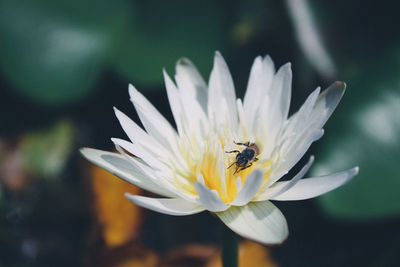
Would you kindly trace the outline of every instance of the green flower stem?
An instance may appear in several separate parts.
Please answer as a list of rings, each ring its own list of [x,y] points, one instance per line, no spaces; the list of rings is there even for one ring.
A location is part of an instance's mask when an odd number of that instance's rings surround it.
[[[222,225],[222,259],[223,267],[238,267],[238,237],[236,234],[223,224]]]

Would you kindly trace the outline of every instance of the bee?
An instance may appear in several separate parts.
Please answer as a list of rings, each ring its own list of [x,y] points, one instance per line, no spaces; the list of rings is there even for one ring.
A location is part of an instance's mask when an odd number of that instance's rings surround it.
[[[234,165],[236,165],[236,169],[234,173],[234,174],[252,166],[253,162],[257,161],[258,160],[257,156],[259,155],[259,150],[258,146],[254,143],[247,142],[245,143],[239,143],[233,142],[237,145],[241,145],[247,147],[241,151],[238,150],[226,151],[226,153],[237,153],[236,157],[236,161],[231,164],[227,169],[228,169]]]

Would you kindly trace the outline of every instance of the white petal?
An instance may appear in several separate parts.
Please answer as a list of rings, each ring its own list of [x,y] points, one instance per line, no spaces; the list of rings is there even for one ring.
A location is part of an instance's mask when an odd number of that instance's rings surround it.
[[[129,87],[129,92],[131,99],[142,122],[148,134],[150,135],[166,148],[172,150],[176,149],[177,137],[176,131],[174,129],[170,124],[159,112],[148,100],[131,85]]]
[[[263,146],[264,153],[270,153],[277,142],[277,138],[282,130],[288,114],[291,96],[291,87],[292,79],[291,64],[287,63],[279,69],[272,82],[268,97],[265,97],[260,105],[259,110],[255,117],[256,121],[254,131],[261,134],[261,136],[268,136],[265,140]]]
[[[121,125],[121,126],[129,138],[132,142],[136,142],[136,140],[143,140],[150,141],[148,136],[146,132],[127,116],[116,108],[114,106],[114,110],[115,114]]]
[[[241,177],[239,176],[236,181],[236,186],[237,192],[240,192],[242,188],[242,186]]]
[[[304,104],[300,109],[298,113],[294,114],[289,123],[288,126],[287,132],[295,132],[297,136],[294,141],[290,143],[290,146],[285,147],[282,152],[289,155],[293,154],[292,148],[299,147],[298,142],[302,142],[306,139],[310,139],[307,136],[314,134],[314,130],[318,131],[325,123],[334,110],[343,95],[345,88],[345,84],[341,82],[336,82],[318,96],[318,98],[314,104],[315,99],[318,88],[310,95]],[[312,104],[312,111],[310,111],[310,107]]]
[[[183,110],[182,103],[180,97],[180,95],[175,85],[171,79],[168,75],[164,69],[163,72],[167,93],[168,98],[173,116],[176,123],[179,135],[181,136],[185,133],[183,127],[187,124],[185,119],[185,115]]]
[[[280,166],[273,169],[271,172],[275,178],[271,184],[272,184],[282,177],[276,174],[280,173],[283,175],[287,173],[305,154],[308,150],[312,143],[321,138],[324,133],[324,129],[314,129],[314,127],[310,127],[305,133],[301,135],[297,135],[288,142],[286,142],[281,150],[280,155],[284,160]]]
[[[210,76],[209,88],[208,109],[208,114],[210,118],[214,120],[214,125],[217,130],[224,126],[227,122],[232,128],[236,127],[237,123],[236,96],[233,81],[227,65],[219,52],[215,52],[214,63],[213,69]]]
[[[208,132],[208,119],[205,112],[198,101],[196,99],[183,89],[181,89],[180,92],[182,103],[183,108],[186,115],[187,117],[185,122],[189,124],[191,130],[197,132],[197,131],[201,132],[204,128],[205,132],[202,133],[204,137],[206,132],[207,134]]]
[[[274,76],[275,70],[274,64],[270,57],[266,56],[263,58],[259,56],[255,59],[251,69],[247,89],[244,98],[243,103],[246,119],[250,124],[256,120],[257,112],[261,104],[263,99],[269,95],[271,88],[271,84]],[[253,129],[251,124],[249,129]]]
[[[84,157],[88,159],[91,162],[103,168],[122,179],[137,186],[154,193],[165,196],[170,197],[175,197],[176,195],[155,183],[152,179],[136,168],[125,158],[122,155],[115,153],[88,148],[81,148],[80,151]]]
[[[280,104],[280,113],[283,117],[284,120],[286,120],[288,116],[291,98],[292,86],[292,75],[291,64],[289,63],[283,66],[282,67],[282,76],[281,81],[278,83],[283,85],[280,86],[282,87],[279,100]],[[279,78],[280,72],[278,70],[277,76],[279,80]]]
[[[316,128],[321,128],[329,118],[340,101],[345,91],[346,85],[345,83],[337,81],[331,85],[324,91],[320,95],[314,107],[314,109],[310,117],[308,125],[314,124]]]
[[[216,190],[211,190],[201,183],[197,182],[194,185],[194,186],[199,196],[199,197],[198,201],[208,210],[214,212],[222,211],[227,209],[230,207],[222,201],[219,196]]]
[[[175,78],[178,86],[180,89],[185,91],[192,95],[196,99],[201,106],[204,112],[207,113],[207,107],[208,91],[207,86],[205,82],[196,68],[191,61],[185,58],[181,58],[178,62],[176,66],[176,74]]]
[[[204,105],[207,103],[200,103],[199,101],[205,102],[196,98],[197,91],[192,90],[202,90],[204,89],[188,88],[195,86],[190,83],[190,77],[181,73],[176,75],[175,78],[178,84],[179,90],[176,90],[174,85],[169,78],[166,81],[168,96],[171,102],[171,98],[179,98],[180,102],[176,104],[181,107],[179,112],[175,111],[172,102],[171,105],[175,119],[177,120],[177,116],[176,114],[180,112],[180,118],[181,122],[177,122],[178,131],[182,137],[182,129],[189,140],[191,144],[200,144],[207,137],[209,124]],[[184,69],[190,73],[190,71],[181,66],[178,68],[179,62],[177,68],[178,69]],[[203,98],[207,96],[207,91],[205,94],[201,93]],[[196,145],[192,148],[196,149]]]
[[[116,148],[129,162],[133,167],[147,177],[154,183],[168,191],[173,193],[175,197],[183,198],[190,201],[195,199],[197,196],[194,194],[185,190],[178,189],[176,186],[177,179],[183,178],[179,176],[175,176],[170,168],[165,168],[162,170],[158,170],[155,168],[151,167],[145,162],[142,159],[134,157],[128,154],[116,143],[114,143]],[[180,179],[179,181],[185,183],[183,182],[190,183],[185,179]]]
[[[116,145],[118,145],[133,155],[141,159],[147,164],[153,168],[155,168],[159,170],[162,170],[164,166],[162,164],[158,159],[154,157],[150,154],[144,149],[137,145],[121,139],[117,138],[111,138],[112,142]]]
[[[293,130],[296,134],[296,137],[291,140],[291,142],[287,142],[282,148],[281,153],[281,157],[287,159],[287,163],[285,165],[286,171],[291,169],[300,159],[305,153],[313,142],[319,139],[323,134],[323,130],[321,129],[336,107],[344,93],[346,85],[342,82],[335,82],[320,94],[309,116]]]
[[[280,68],[274,78],[271,87],[271,106],[269,115],[271,119],[270,122],[278,122],[280,126],[287,117],[289,109],[291,96],[292,73],[291,68],[291,64],[287,63]],[[274,124],[269,126],[276,127],[276,124],[273,123]]]
[[[314,161],[314,157],[312,155],[309,160],[305,166],[290,180],[288,181],[278,182],[267,188],[261,193],[256,197],[256,201],[262,201],[270,199],[272,199],[276,196],[281,194],[293,187],[300,179],[302,179],[311,167]]]
[[[308,124],[307,118],[308,119],[314,107],[318,97],[320,93],[320,87],[318,87],[310,94],[304,103],[299,110],[299,111],[292,115],[289,120],[286,127],[285,128],[285,132],[282,138],[286,138],[286,137],[304,129],[304,125]]]
[[[140,206],[160,213],[177,216],[189,215],[201,212],[206,209],[196,203],[187,201],[183,199],[175,198],[154,198],[139,196],[132,195],[128,193],[124,194],[129,200],[135,204]]]
[[[263,181],[263,172],[260,170],[256,170],[251,173],[246,179],[243,187],[239,192],[235,198],[230,204],[236,206],[241,206],[245,205],[252,200],[260,188],[261,185]]]
[[[233,231],[246,238],[265,244],[279,244],[286,240],[288,233],[288,226],[285,218],[278,208],[269,201],[264,201],[260,202],[252,202],[247,205],[238,207],[234,206],[225,211],[216,213],[217,216]]]
[[[323,194],[335,189],[351,180],[358,172],[359,168],[355,166],[355,168],[340,172],[328,175],[310,178],[306,178],[299,181],[290,189],[270,199],[272,200],[300,200],[312,198]],[[277,182],[280,183],[286,183],[284,182]]]
[[[121,125],[121,126],[131,141],[138,144],[143,147],[146,148],[154,154],[161,156],[162,155],[167,155],[167,158],[169,153],[160,145],[156,139],[149,135],[140,127],[133,121],[127,116],[116,108],[114,107],[115,114]]]

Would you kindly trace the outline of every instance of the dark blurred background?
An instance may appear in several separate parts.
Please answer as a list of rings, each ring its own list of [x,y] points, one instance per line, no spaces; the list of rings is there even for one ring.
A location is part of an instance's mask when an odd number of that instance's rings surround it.
[[[113,113],[112,105],[139,121],[128,97],[128,83],[134,84],[172,122],[162,78],[162,67],[173,76],[175,62],[182,56],[190,58],[208,80],[215,50],[221,51],[230,67],[239,97],[243,97],[252,61],[258,55],[270,54],[278,67],[290,60],[294,72],[292,112],[298,108],[312,90],[318,86],[325,88],[335,80],[346,81],[348,88],[344,98],[325,128],[325,136],[313,146],[310,152],[317,157],[310,175],[324,174],[360,165],[360,174],[346,186],[313,200],[275,203],[289,220],[290,237],[282,246],[266,247],[243,240],[240,249],[240,266],[400,266],[400,175],[398,170],[400,154],[400,23],[399,19],[400,1],[307,1],[303,0],[199,1],[90,0],[78,1],[56,0],[0,0],[0,266],[220,266],[219,257],[220,221],[207,212],[187,217],[173,217],[141,209],[128,202],[122,195],[126,191],[146,195],[140,189],[123,182],[85,161],[78,153],[79,147],[86,146],[107,150],[114,150],[109,137],[125,137]]]

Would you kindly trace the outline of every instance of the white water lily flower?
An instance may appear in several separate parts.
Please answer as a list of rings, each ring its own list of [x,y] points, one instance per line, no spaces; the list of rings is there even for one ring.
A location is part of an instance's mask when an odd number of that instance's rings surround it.
[[[343,185],[358,173],[358,167],[329,175],[302,179],[313,163],[313,156],[308,162],[291,180],[279,181],[303,156],[313,142],[323,135],[323,126],[339,102],[345,90],[345,83],[336,82],[323,92],[318,88],[309,96],[298,112],[288,117],[291,94],[292,74],[290,64],[283,65],[277,72],[269,56],[256,58],[252,67],[246,93],[243,101],[236,98],[233,82],[227,66],[221,55],[217,51],[208,87],[197,70],[189,60],[182,58],[176,65],[175,84],[164,70],[164,75],[169,101],[177,128],[177,132],[171,125],[143,95],[130,84],[129,89],[130,98],[143,124],[145,131],[116,108],[116,116],[130,140],[112,139],[120,154],[86,148],[80,151],[89,160],[128,182],[164,197],[154,198],[126,194],[127,198],[135,204],[161,213],[173,215],[190,215],[206,210],[213,212],[231,229],[241,236],[266,244],[282,243],[288,237],[288,227],[284,216],[270,200],[298,200],[316,197]],[[245,155],[246,148],[257,153],[246,157],[249,161],[241,166],[236,159]]]

